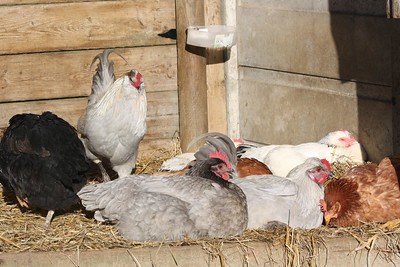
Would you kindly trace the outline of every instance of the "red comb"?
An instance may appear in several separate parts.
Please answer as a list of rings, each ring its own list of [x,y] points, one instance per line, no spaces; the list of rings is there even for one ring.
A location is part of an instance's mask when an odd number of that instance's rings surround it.
[[[141,83],[141,77],[142,77],[141,73],[138,72],[136,75],[136,82],[133,82],[132,80],[132,84],[135,88],[139,88],[139,87]]]
[[[325,165],[327,168],[329,172],[331,170],[331,166],[329,162],[330,161],[328,161],[325,159],[321,159],[321,163]]]
[[[226,164],[228,168],[232,168],[232,165],[229,160],[226,154],[219,149],[218,151],[213,151],[209,153],[209,157],[212,158],[218,158],[224,161]]]

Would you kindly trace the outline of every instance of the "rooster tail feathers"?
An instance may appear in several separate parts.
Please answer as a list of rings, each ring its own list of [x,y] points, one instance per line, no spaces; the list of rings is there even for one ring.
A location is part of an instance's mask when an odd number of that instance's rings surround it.
[[[93,77],[92,88],[92,93],[105,93],[111,86],[115,81],[114,69],[114,65],[113,61],[108,60],[109,55],[113,52],[119,56],[129,65],[128,61],[119,53],[111,49],[106,49],[101,53],[96,55],[92,61],[90,67],[91,69],[97,58],[100,62],[97,65],[96,72]]]
[[[211,152],[218,151],[222,151],[227,155],[228,159],[232,165],[236,167],[237,163],[236,148],[232,140],[227,136],[221,133],[216,132],[207,133],[203,134],[192,140],[188,146],[189,148],[196,143],[201,140],[205,138],[206,140],[205,144],[196,152],[194,156],[198,160],[204,160],[208,158]]]
[[[97,65],[96,72],[93,77],[92,84],[92,94],[103,94],[111,87],[115,80],[113,61],[109,61],[108,58],[109,54],[114,51],[112,49],[107,49],[102,53],[96,55],[93,60],[90,67],[91,68],[95,61],[99,58],[99,62]]]

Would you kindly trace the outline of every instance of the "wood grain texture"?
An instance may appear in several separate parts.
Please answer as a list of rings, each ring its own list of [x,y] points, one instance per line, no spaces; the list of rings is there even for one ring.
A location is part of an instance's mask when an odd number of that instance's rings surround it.
[[[85,51],[32,54],[11,55],[2,57],[2,64],[0,64],[0,102],[18,101],[86,96],[91,92],[92,77],[95,72],[96,62],[90,70],[90,65],[95,55],[103,51],[101,50],[85,50]],[[164,91],[177,90],[177,79],[176,66],[177,62],[175,45],[169,45],[165,46],[143,47],[136,48],[116,49],[129,62],[128,66],[117,54],[111,54],[110,59],[114,61],[115,73],[117,78],[132,68],[138,69],[142,74],[145,80],[146,89],[148,92],[155,91]]]
[[[195,0],[177,0],[176,2],[178,50],[178,64],[177,66],[178,72],[180,129],[181,145],[184,153],[188,144],[199,135],[208,131],[207,100],[206,67],[206,61],[204,57],[204,49],[197,47],[186,45],[186,30],[189,25],[204,25],[204,2]],[[199,147],[194,146],[190,149],[194,151]]]
[[[31,5],[8,5],[0,6],[0,22],[2,26],[2,31],[0,37],[0,54],[8,54],[66,50],[89,49],[108,47],[122,47],[135,46],[158,45],[175,43],[175,40],[160,37],[157,35],[175,27],[175,0],[142,1],[133,0],[131,1],[105,1],[39,4]]]
[[[159,149],[168,149],[173,145],[172,140],[179,128],[179,118],[177,113],[176,92],[163,92],[161,97],[158,100],[153,98],[161,95],[157,93],[149,93],[150,103],[155,104],[155,108],[149,107],[147,121],[147,131],[143,141],[140,145],[139,153],[139,157],[146,156],[154,156]],[[9,104],[0,104],[0,128],[4,128],[8,126],[8,120],[14,115],[18,113],[29,112],[38,114],[44,111],[49,110],[71,123],[75,127],[78,119],[85,107],[86,103],[86,98],[74,99],[55,100],[43,101],[25,102]],[[161,114],[163,109],[165,114]],[[170,99],[175,97],[175,99]]]
[[[226,134],[227,132],[227,115],[226,96],[224,78],[224,54],[226,50],[222,49],[206,49],[206,56],[207,64],[206,68],[207,86],[207,95],[208,117],[208,132],[220,132]],[[218,25],[222,24],[221,7],[221,1],[215,0],[205,0],[205,19],[206,25]]]
[[[95,2],[99,0],[2,0],[0,4],[0,6],[5,5],[17,5],[36,4],[41,4],[58,3],[62,3],[81,2]]]
[[[51,111],[63,118],[76,127],[77,121],[79,117],[83,112],[86,106],[87,100],[84,96],[79,98],[35,101],[12,103],[6,103],[0,104],[0,128],[8,126],[8,120],[14,115],[20,113],[40,113],[46,111]],[[178,116],[178,100],[176,91],[166,91],[164,92],[159,92],[147,93],[148,105],[148,118],[154,120],[159,117],[168,116]],[[177,125],[173,124],[174,128]]]

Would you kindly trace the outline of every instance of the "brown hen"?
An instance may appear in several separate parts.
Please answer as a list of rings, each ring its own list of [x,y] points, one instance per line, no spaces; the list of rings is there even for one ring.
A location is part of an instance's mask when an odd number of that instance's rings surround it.
[[[400,194],[398,178],[396,170],[400,169],[400,157],[386,157],[378,165],[373,163],[354,167],[349,170],[339,179],[328,183],[325,189],[325,199],[320,201],[321,209],[324,213],[325,223],[338,226],[353,226],[357,225],[361,222],[384,222],[400,218]]]
[[[253,158],[238,158],[236,169],[239,178],[244,178],[251,175],[261,175],[272,174],[272,173],[265,163]]]

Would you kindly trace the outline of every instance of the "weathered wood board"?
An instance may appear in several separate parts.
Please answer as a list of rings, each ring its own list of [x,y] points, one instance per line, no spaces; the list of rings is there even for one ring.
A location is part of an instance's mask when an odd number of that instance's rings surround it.
[[[48,99],[87,96],[91,93],[92,78],[96,68],[98,61],[94,63],[90,70],[90,66],[95,55],[102,52],[102,50],[84,50],[73,52],[60,52],[40,54],[30,54],[8,55],[2,57],[2,63],[0,66],[0,103],[41,99]],[[143,75],[147,92],[157,92],[177,90],[176,61],[176,45],[165,45],[163,46],[156,46],[120,49],[116,49],[127,61],[129,65],[122,60],[117,54],[110,54],[110,60],[114,61],[115,74],[117,78],[128,71],[132,68],[138,69]]]
[[[2,26],[0,37],[0,128],[7,126],[9,118],[15,114],[24,112],[37,113],[49,110],[55,113],[75,126],[86,105],[86,97],[90,94],[92,79],[97,63],[90,68],[94,56],[107,48],[114,48],[126,59],[127,63],[116,54],[111,54],[110,59],[114,61],[115,73],[117,77],[133,68],[138,69],[144,77],[148,100],[148,130],[140,150],[142,154],[164,147],[169,144],[175,133],[179,130],[177,80],[177,61],[176,40],[162,37],[158,35],[175,28],[175,0],[127,1],[122,0],[110,1],[57,0],[53,1],[41,0],[5,0],[0,3],[0,22]]]
[[[10,54],[30,52],[41,52],[67,50],[76,50],[109,47],[126,47],[159,45],[175,43],[173,39],[163,38],[157,35],[175,27],[175,6],[173,0],[143,1],[136,0],[132,1],[107,1],[60,3],[0,6],[0,20],[2,27],[0,38],[0,54]]]
[[[360,245],[355,238],[347,237],[340,238],[326,238],[323,245],[310,246],[309,251],[299,250],[293,251],[289,245],[286,251],[280,243],[273,245],[269,242],[228,242],[215,245],[211,244],[183,246],[176,247],[165,244],[158,247],[150,247],[123,249],[101,250],[85,250],[73,252],[25,252],[18,254],[6,254],[0,255],[0,263],[5,267],[30,266],[34,263],[39,266],[48,267],[52,266],[65,267],[71,266],[92,267],[127,266],[163,266],[167,267],[180,266],[205,267],[230,266],[349,266],[353,267],[376,266],[396,266],[400,264],[400,260],[397,252],[388,250],[387,246],[389,242],[381,238],[374,239],[373,248],[369,249],[368,244]],[[296,258],[298,252],[301,257]]]

